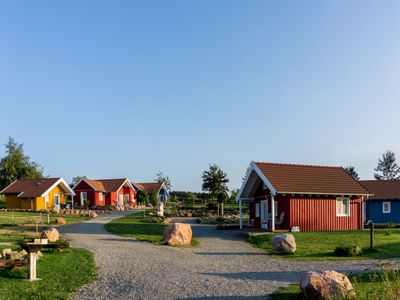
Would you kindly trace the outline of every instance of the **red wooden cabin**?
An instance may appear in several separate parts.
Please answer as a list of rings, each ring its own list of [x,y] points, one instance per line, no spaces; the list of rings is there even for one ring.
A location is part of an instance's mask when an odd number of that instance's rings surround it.
[[[102,206],[106,205],[111,206],[136,206],[137,202],[136,197],[136,192],[129,179],[103,179],[93,180],[85,178],[78,182],[73,189],[76,195],[74,199],[74,205],[78,206],[82,206],[89,202],[91,206]]]
[[[363,228],[363,202],[371,193],[341,167],[335,167],[283,164],[252,162],[247,173],[246,177],[237,197],[241,205],[245,201],[249,202],[249,220],[247,225],[256,229],[263,229],[273,231],[277,229],[289,230],[297,228],[301,231],[357,230]]]

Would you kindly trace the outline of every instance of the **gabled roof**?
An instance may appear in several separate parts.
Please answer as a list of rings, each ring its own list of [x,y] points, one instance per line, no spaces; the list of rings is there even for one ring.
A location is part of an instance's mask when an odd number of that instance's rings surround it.
[[[240,191],[238,197],[242,197],[242,193],[251,175],[256,173],[273,194],[304,194],[335,195],[369,195],[371,193],[341,167],[336,167],[309,165],[286,164],[257,162],[252,162],[248,173]]]
[[[64,179],[60,178],[45,178],[41,179],[17,180],[12,183],[7,187],[0,192],[0,193],[5,194],[17,194],[21,198],[31,198],[40,197],[44,196],[56,186],[60,184],[68,196],[69,195],[75,195],[75,194],[65,181]]]
[[[375,195],[372,196],[368,198],[374,200],[382,199],[380,200],[391,199],[400,199],[400,180],[364,180],[359,182],[366,188],[373,194]]]
[[[130,183],[129,179],[125,178],[115,179],[98,179],[94,180],[86,178],[83,178],[75,185],[74,189],[78,186],[80,182],[84,181],[92,187],[95,191],[104,192],[116,192],[126,183],[127,183],[133,188],[132,184]]]
[[[144,183],[133,183],[133,185],[140,189],[140,190],[145,191],[149,194],[156,193],[158,193],[163,186],[166,190],[165,184],[162,182],[146,182]]]

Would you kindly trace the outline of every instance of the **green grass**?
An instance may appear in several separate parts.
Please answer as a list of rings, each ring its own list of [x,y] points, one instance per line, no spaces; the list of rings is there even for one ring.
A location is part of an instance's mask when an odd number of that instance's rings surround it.
[[[50,217],[50,224],[55,224],[55,220],[57,217],[61,217],[65,219],[68,224],[73,224],[81,222],[89,219],[89,217],[81,215],[65,215],[50,213],[28,212],[18,212],[4,211],[0,213],[0,226],[19,224],[17,225],[28,224],[36,224],[36,222],[43,224],[47,224],[48,219],[48,213]]]
[[[349,278],[356,292],[356,299],[400,299],[400,275],[399,271],[378,271],[380,272],[375,272],[358,275],[351,275]],[[276,300],[295,300],[304,299],[300,289],[299,284],[293,284],[272,294],[269,299]]]
[[[96,271],[93,254],[85,249],[69,248],[60,253],[56,253],[51,250],[43,250],[44,256],[38,261],[37,270],[37,276],[43,280],[32,282],[21,280],[27,277],[27,267],[18,270],[10,271],[0,270],[0,299],[14,300],[29,299],[67,299],[69,294],[81,286],[93,280],[96,275]]]
[[[144,220],[142,212],[137,214],[132,214],[122,218],[118,219],[106,224],[105,227],[108,231],[114,234],[126,237],[134,238],[139,240],[146,241],[156,244],[162,244],[162,241],[164,229],[167,225],[160,223],[152,222],[152,217],[147,215]],[[198,245],[198,240],[192,239],[191,245],[194,246]]]
[[[375,251],[369,251],[369,231],[341,231],[319,232],[305,232],[293,233],[296,239],[297,249],[294,255],[281,256],[287,259],[304,261],[327,260],[371,259],[379,259],[400,257],[400,230],[396,229],[388,230],[375,230]],[[345,245],[353,245],[358,244],[363,250],[361,255],[352,257],[337,257],[332,254],[336,246]],[[268,234],[266,235],[252,236],[247,240],[257,247],[265,249],[267,252],[272,254],[271,240],[275,234]]]

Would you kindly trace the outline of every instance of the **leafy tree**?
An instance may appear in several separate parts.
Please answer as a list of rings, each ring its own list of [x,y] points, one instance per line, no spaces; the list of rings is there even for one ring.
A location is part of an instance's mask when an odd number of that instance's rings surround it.
[[[233,203],[236,201],[236,198],[239,192],[239,189],[233,189],[231,192],[230,197],[229,195],[229,200],[232,204]]]
[[[348,166],[344,168],[347,173],[351,175],[354,179],[359,180],[360,180],[359,176],[357,172],[353,166]]]
[[[205,170],[203,173],[202,178],[203,179],[202,190],[205,191],[209,192],[210,196],[214,197],[220,193],[225,193],[225,195],[228,191],[227,182],[228,184],[229,180],[226,173],[225,173],[215,164],[211,164],[213,165],[209,165],[209,170]]]
[[[400,178],[400,167],[396,164],[396,160],[394,152],[390,151],[385,151],[387,152],[382,155],[382,159],[379,159],[378,164],[376,169],[375,167],[375,171],[380,173],[374,173],[374,175],[375,179],[382,180],[391,180],[395,179],[399,180]]]
[[[168,191],[170,191],[172,187],[170,180],[168,176],[164,176],[162,171],[160,171],[156,174],[156,179],[154,180],[160,183],[164,183]]]
[[[154,208],[156,208],[158,204],[159,198],[159,196],[157,192],[154,192],[149,195],[149,199],[151,202]]]
[[[43,178],[43,168],[36,163],[31,161],[29,156],[24,154],[23,144],[19,144],[10,136],[7,144],[5,144],[6,151],[6,155],[0,160],[0,190],[7,186],[14,181],[20,179],[34,179]]]
[[[79,183],[82,179],[86,179],[88,177],[84,176],[75,176],[77,177],[74,177],[73,176],[71,185],[72,187]]]
[[[138,190],[137,193],[137,201],[140,203],[146,204],[147,203],[149,199],[149,195],[146,191]]]

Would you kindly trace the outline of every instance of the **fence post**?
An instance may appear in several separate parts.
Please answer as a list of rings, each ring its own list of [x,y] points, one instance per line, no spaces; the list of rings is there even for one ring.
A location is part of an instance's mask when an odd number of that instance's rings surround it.
[[[48,212],[47,217],[47,224],[50,224],[50,215]]]

